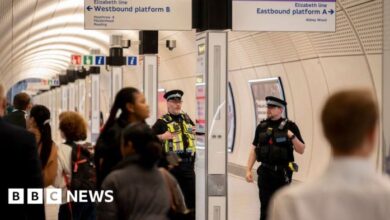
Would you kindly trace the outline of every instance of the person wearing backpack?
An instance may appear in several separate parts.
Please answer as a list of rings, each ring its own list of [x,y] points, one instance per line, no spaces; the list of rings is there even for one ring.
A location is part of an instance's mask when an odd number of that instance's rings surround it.
[[[145,119],[149,117],[149,107],[143,94],[138,89],[131,87],[127,87],[120,90],[116,95],[115,100],[111,109],[109,117],[103,128],[103,129],[97,141],[95,148],[95,158],[97,181],[97,187],[99,188],[105,177],[111,172],[113,168],[122,158],[120,150],[120,143],[122,130],[131,123],[136,122],[141,122],[145,123]],[[117,119],[116,117],[119,109],[121,113]]]
[[[58,220],[96,220],[96,208],[94,202],[67,202],[67,190],[71,191],[78,190],[96,190],[96,182],[95,167],[93,161],[93,156],[85,146],[79,143],[87,138],[87,125],[81,115],[75,112],[68,111],[60,114],[59,119],[59,125],[61,136],[66,142],[58,146],[58,167],[56,180],[54,186],[62,189],[62,205],[60,205]]]

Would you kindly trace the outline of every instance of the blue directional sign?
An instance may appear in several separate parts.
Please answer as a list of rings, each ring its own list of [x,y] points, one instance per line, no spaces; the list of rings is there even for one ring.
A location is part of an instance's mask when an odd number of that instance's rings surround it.
[[[135,56],[128,56],[127,59],[127,65],[132,66],[136,66],[137,64],[137,57]]]
[[[52,80],[48,80],[48,84],[51,86],[59,86],[60,85],[59,80],[60,79],[50,79]]]
[[[106,57],[104,56],[95,56],[95,65],[105,65],[106,63]]]

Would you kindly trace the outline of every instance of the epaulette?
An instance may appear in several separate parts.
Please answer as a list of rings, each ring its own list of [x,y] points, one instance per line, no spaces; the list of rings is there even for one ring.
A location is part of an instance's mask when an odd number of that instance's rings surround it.
[[[188,123],[192,122],[191,121],[191,120],[187,113],[181,113],[181,115],[184,121]]]
[[[286,118],[286,119],[283,120],[280,124],[278,128],[279,130],[283,130],[287,124],[295,123],[290,120]]]
[[[261,128],[266,128],[268,125],[268,123],[266,119],[264,119],[259,123],[261,124],[259,124]]]

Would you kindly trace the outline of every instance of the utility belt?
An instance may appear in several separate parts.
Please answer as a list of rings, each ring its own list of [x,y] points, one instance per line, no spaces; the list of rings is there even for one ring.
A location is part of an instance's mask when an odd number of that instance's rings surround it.
[[[181,158],[180,161],[182,163],[193,163],[195,161],[195,157],[191,156],[192,157]]]
[[[266,163],[262,162],[261,165],[266,168],[272,170],[277,171],[281,171],[281,170],[285,171],[287,170],[293,172],[298,172],[298,166],[297,164],[293,162],[289,162],[288,165],[273,165]]]
[[[284,178],[284,182],[287,184],[291,183],[292,179],[291,178],[292,171],[290,170],[288,165],[273,165],[265,163],[262,162],[261,166],[265,168],[273,171],[276,172],[282,173]]]
[[[181,158],[186,158],[191,157],[196,154],[194,153],[196,152],[194,152],[190,149],[186,149],[188,150],[182,150],[170,151],[174,153]]]
[[[289,170],[288,167],[288,165],[273,165],[262,162],[261,165],[262,166],[268,169],[272,170],[276,172],[277,171],[282,171]]]
[[[185,151],[179,150],[177,151],[171,151],[167,152],[167,160],[169,164],[175,166],[179,165],[179,163],[184,163],[193,164],[195,161],[195,152]]]

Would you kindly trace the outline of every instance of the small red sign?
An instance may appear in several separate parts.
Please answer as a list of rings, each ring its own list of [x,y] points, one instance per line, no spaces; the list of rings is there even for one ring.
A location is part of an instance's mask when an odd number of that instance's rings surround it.
[[[81,55],[71,55],[71,63],[74,65],[81,65],[82,59],[81,60]]]

